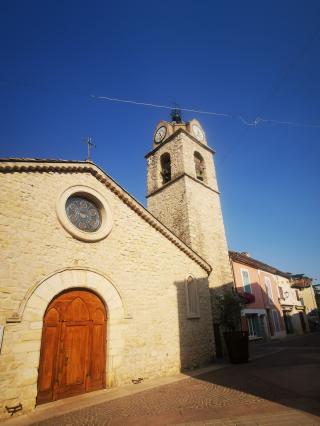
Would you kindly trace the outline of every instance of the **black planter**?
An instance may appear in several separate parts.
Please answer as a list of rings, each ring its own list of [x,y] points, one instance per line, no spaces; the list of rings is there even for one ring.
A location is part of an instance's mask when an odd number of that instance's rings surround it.
[[[229,357],[231,363],[247,363],[249,358],[249,351],[248,332],[244,331],[235,331],[231,332],[225,332],[223,333]]]

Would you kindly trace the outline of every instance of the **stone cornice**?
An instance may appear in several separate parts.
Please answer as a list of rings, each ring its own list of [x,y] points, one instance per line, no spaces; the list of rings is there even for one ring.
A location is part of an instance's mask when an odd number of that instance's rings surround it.
[[[48,173],[52,172],[59,173],[89,173],[93,176],[115,194],[123,202],[149,224],[189,257],[198,264],[209,274],[212,270],[211,266],[202,258],[182,241],[157,219],[126,191],[100,168],[91,162],[81,161],[51,160],[29,159],[0,159],[0,173],[19,173],[23,172],[30,173],[34,172],[43,173]]]
[[[205,145],[199,141],[193,136],[185,130],[181,128],[180,128],[171,135],[164,141],[151,151],[145,155],[146,159],[152,155],[165,145],[168,143],[178,135],[182,133],[186,135],[197,144],[206,150],[215,155],[215,151],[206,145]]]
[[[187,177],[196,182],[202,185],[209,190],[217,194],[220,194],[220,192],[215,190],[212,188],[208,186],[203,182],[186,173],[182,173],[182,174],[176,177],[171,180],[155,190],[149,194],[146,195],[146,198],[148,198],[160,192],[172,184],[184,177]]]

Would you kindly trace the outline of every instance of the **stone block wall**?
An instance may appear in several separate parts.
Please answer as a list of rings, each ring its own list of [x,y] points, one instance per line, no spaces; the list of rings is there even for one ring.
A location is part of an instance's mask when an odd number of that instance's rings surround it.
[[[5,329],[0,358],[0,418],[8,417],[4,406],[21,402],[25,412],[34,408],[37,391],[37,379],[43,315],[48,304],[57,293],[69,288],[82,287],[91,289],[99,294],[106,304],[109,316],[107,350],[107,382],[109,387],[131,382],[136,377],[148,378],[177,373],[180,369],[208,363],[214,354],[207,272],[196,262],[159,231],[152,226],[90,173],[76,172],[33,172],[0,173],[1,184],[0,216],[0,235],[2,246],[0,276],[0,320]],[[100,192],[106,199],[113,214],[113,224],[111,232],[105,239],[92,243],[77,240],[61,226],[56,213],[56,202],[61,192],[73,185],[86,185]],[[184,286],[186,277],[191,273],[199,283],[200,318],[191,320],[187,318]]]
[[[148,158],[148,176],[147,180],[148,192],[148,210],[153,214],[189,246],[203,257],[214,269],[209,278],[210,286],[216,289],[233,282],[233,278],[230,263],[220,200],[212,152],[207,147],[196,142],[184,133],[180,133],[172,140],[162,146]],[[160,157],[165,152],[170,153],[172,174],[171,182],[162,185],[160,175]],[[196,179],[194,157],[194,151],[199,152],[204,160],[206,170],[207,182],[202,182]]]

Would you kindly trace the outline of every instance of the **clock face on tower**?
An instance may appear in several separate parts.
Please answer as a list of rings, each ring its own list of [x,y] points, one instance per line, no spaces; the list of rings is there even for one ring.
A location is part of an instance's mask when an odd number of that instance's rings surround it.
[[[193,133],[196,138],[200,141],[203,141],[204,139],[204,134],[202,130],[199,126],[195,125],[193,125],[192,128]]]
[[[164,138],[166,134],[166,128],[165,126],[161,126],[156,132],[154,138],[155,143],[160,143]]]

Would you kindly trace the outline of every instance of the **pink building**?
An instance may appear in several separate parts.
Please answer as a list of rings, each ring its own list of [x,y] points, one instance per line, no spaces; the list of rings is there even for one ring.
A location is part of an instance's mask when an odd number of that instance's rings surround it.
[[[254,301],[250,303],[246,304],[246,306],[242,311],[242,322],[243,328],[248,330],[250,339],[262,339],[285,337],[286,333],[282,310],[279,300],[279,294],[277,276],[278,270],[275,268],[250,257],[249,253],[242,253],[231,251],[229,253],[234,276],[234,280],[236,289],[239,293],[248,293],[254,296]]]

